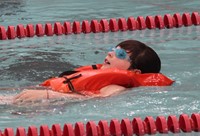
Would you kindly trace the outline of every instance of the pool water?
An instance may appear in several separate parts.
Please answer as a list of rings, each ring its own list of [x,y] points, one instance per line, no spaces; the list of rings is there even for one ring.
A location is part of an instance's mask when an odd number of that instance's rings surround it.
[[[67,122],[74,123],[78,121],[86,122],[91,120],[98,121],[102,119],[109,120],[113,119],[132,118],[138,116],[144,118],[149,115],[156,117],[160,115],[168,116],[172,114],[178,116],[183,113],[190,115],[193,113],[199,113],[200,106],[200,102],[199,98],[200,94],[199,88],[200,84],[200,60],[200,47],[199,43],[200,39],[200,26],[191,26],[178,28],[159,30],[158,29],[152,30],[133,31],[100,33],[94,34],[93,33],[87,34],[54,36],[50,37],[39,37],[0,41],[0,88],[11,88],[0,91],[0,95],[13,95],[21,91],[19,88],[29,86],[37,85],[49,77],[57,75],[63,71],[83,65],[102,63],[106,54],[107,48],[113,46],[126,39],[135,39],[144,42],[155,50],[160,56],[162,63],[161,72],[176,81],[173,85],[168,87],[142,87],[130,89],[119,95],[107,98],[76,102],[59,101],[48,103],[43,106],[17,106],[4,104],[0,105],[0,131],[7,127],[17,128],[18,126],[22,126],[26,128],[31,125],[39,126],[46,123],[50,126],[55,123],[59,123],[62,125]],[[38,23],[44,24],[47,22],[58,22],[79,20],[77,21],[107,18],[106,19],[132,16],[136,17],[140,15],[144,16],[171,13],[169,14],[198,11],[198,1],[194,0],[189,2],[185,0],[180,2],[176,1],[158,0],[152,2],[143,0],[138,1],[136,0],[131,1],[127,0],[123,1],[113,0],[108,1],[104,0],[99,1],[89,0],[87,2],[79,0],[70,0],[66,1],[62,0],[58,3],[52,0],[45,0],[41,1],[37,0],[30,0],[26,1],[21,0],[11,1],[4,1],[0,2],[0,25],[4,26],[21,24]]]

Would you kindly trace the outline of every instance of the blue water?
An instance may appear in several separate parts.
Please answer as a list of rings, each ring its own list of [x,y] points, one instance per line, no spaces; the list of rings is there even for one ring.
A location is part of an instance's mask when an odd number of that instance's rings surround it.
[[[98,63],[102,63],[106,54],[105,53],[108,47],[113,46],[126,39],[134,39],[142,41],[154,49],[160,55],[162,62],[162,68],[161,72],[176,81],[171,87],[141,87],[128,90],[122,94],[108,98],[102,99],[97,99],[80,102],[53,102],[44,106],[21,107],[13,105],[0,105],[0,131],[7,127],[17,128],[18,126],[22,126],[26,128],[31,125],[39,126],[46,123],[50,126],[55,123],[74,123],[79,121],[86,122],[90,120],[98,121],[102,119],[110,120],[113,118],[123,119],[121,118],[132,118],[138,116],[144,118],[149,115],[156,117],[160,115],[168,116],[172,114],[178,116],[183,113],[190,115],[193,113],[199,113],[200,106],[200,102],[199,98],[200,94],[199,88],[200,84],[200,60],[200,47],[199,43],[200,39],[200,26],[191,26],[171,29],[157,30],[149,30],[108,33],[69,35],[46,37],[39,37],[0,41],[0,87],[10,87],[16,89],[5,90],[0,92],[3,95],[15,94],[19,92],[21,87],[36,85],[40,83],[50,76],[55,76],[67,69],[71,69],[80,65],[85,65]],[[91,0],[84,1],[78,0],[62,0],[58,2],[51,0],[31,0],[25,1],[23,0],[9,1],[4,0],[0,2],[0,25],[7,27],[8,25],[27,24],[31,23],[33,24],[51,22],[50,23],[79,20],[77,21],[107,18],[106,19],[132,16],[136,17],[140,15],[144,16],[170,13],[171,14],[178,12],[182,13],[187,12],[199,11],[199,0],[190,1],[182,0],[181,2],[177,1],[157,0],[152,1],[138,0],[126,0],[122,1],[116,0],[103,0],[99,1]]]

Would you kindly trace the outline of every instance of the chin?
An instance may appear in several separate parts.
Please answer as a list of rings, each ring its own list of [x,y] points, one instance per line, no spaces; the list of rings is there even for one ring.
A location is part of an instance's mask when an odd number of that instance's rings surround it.
[[[107,69],[111,68],[111,66],[107,64],[103,64],[101,68],[102,69]]]

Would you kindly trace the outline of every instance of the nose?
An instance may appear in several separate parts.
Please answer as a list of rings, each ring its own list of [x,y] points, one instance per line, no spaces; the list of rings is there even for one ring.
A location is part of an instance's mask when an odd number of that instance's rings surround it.
[[[108,54],[109,57],[113,57],[114,55],[114,51],[109,51]]]

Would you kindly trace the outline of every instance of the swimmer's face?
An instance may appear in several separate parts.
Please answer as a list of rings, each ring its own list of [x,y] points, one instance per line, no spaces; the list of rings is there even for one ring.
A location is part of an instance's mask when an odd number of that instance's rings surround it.
[[[116,68],[123,70],[127,70],[130,66],[131,65],[128,51],[125,50],[119,47],[115,48],[113,48],[108,52],[106,57],[105,58],[103,65],[101,68],[101,69]]]

